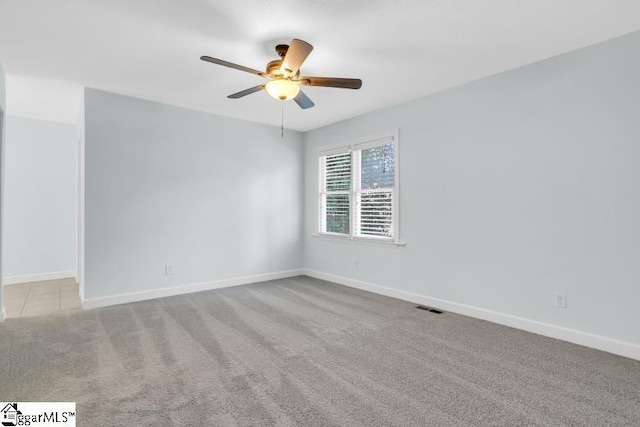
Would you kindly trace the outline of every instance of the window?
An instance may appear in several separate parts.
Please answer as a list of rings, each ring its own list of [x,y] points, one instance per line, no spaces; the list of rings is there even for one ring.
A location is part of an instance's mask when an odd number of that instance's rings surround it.
[[[370,239],[395,242],[397,238],[397,204],[398,200],[397,183],[398,170],[397,165],[397,139],[394,135],[376,140],[337,148],[321,152],[319,158],[319,219],[318,230],[320,234],[359,239]]]

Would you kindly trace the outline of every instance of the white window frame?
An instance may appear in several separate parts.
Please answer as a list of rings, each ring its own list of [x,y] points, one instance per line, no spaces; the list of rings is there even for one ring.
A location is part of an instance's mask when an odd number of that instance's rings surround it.
[[[339,241],[347,241],[368,244],[379,244],[397,246],[404,246],[400,239],[399,212],[400,187],[399,174],[400,167],[398,130],[343,143],[319,148],[317,153],[318,181],[316,231],[315,237]],[[388,187],[378,190],[360,190],[360,150],[382,146],[391,141],[394,143],[394,186],[391,190],[392,196],[392,237],[360,235],[355,234],[358,222],[358,216],[357,195],[361,193],[389,191]],[[329,155],[351,152],[351,184],[349,192],[350,196],[350,221],[348,234],[334,233],[323,231],[325,218],[323,212],[323,202],[324,188],[322,162],[322,157]]]

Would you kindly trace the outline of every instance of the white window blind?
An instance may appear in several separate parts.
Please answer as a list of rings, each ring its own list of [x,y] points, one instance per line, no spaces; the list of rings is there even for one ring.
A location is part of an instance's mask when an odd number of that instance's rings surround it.
[[[321,204],[323,207],[323,213],[322,217],[323,223],[322,232],[340,234],[349,234],[350,225],[351,173],[351,152],[347,152],[323,156],[321,158],[322,181]]]
[[[394,241],[397,236],[397,164],[396,160],[397,142],[394,137],[387,137],[382,139],[336,149],[320,154],[319,163],[319,207],[319,233],[330,234],[353,238],[387,240]]]

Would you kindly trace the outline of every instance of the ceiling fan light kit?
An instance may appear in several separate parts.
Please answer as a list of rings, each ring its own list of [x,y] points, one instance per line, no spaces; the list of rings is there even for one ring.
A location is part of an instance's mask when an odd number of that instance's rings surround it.
[[[224,66],[257,75],[270,80],[265,84],[260,85],[229,95],[228,98],[237,99],[265,89],[269,95],[278,100],[283,101],[293,99],[301,109],[311,108],[316,104],[301,90],[300,85],[330,87],[348,89],[359,89],[363,82],[359,79],[300,76],[300,67],[313,49],[313,45],[298,39],[293,39],[290,45],[277,45],[275,49],[281,59],[271,61],[267,64],[265,72],[236,64],[216,58],[202,55],[201,60]]]
[[[269,81],[266,85],[266,89],[267,93],[275,99],[283,101],[291,99],[296,97],[300,91],[300,88],[297,82],[284,78],[280,78]]]

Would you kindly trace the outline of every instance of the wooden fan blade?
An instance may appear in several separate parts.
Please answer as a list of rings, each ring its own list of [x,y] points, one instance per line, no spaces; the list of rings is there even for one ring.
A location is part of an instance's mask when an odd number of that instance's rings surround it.
[[[309,86],[313,86],[332,87],[337,88],[356,89],[360,89],[362,85],[362,81],[359,79],[342,78],[320,77],[315,77],[305,76],[298,79],[300,84]]]
[[[216,58],[211,57],[207,56],[201,56],[201,60],[212,63],[235,69],[264,77],[268,76],[263,72],[247,67],[236,64]]]
[[[265,87],[264,83],[263,85],[259,85],[239,92],[233,94],[228,96],[228,98],[235,99],[237,99],[256,92],[263,90]]]
[[[295,75],[298,71],[301,65],[305,60],[313,49],[312,45],[304,41],[297,39],[293,39],[290,44],[281,66],[281,71],[290,70],[291,75]]]
[[[301,89],[298,94],[294,99],[294,100],[298,105],[299,107],[303,109],[307,109],[312,107],[316,105],[314,103]]]

